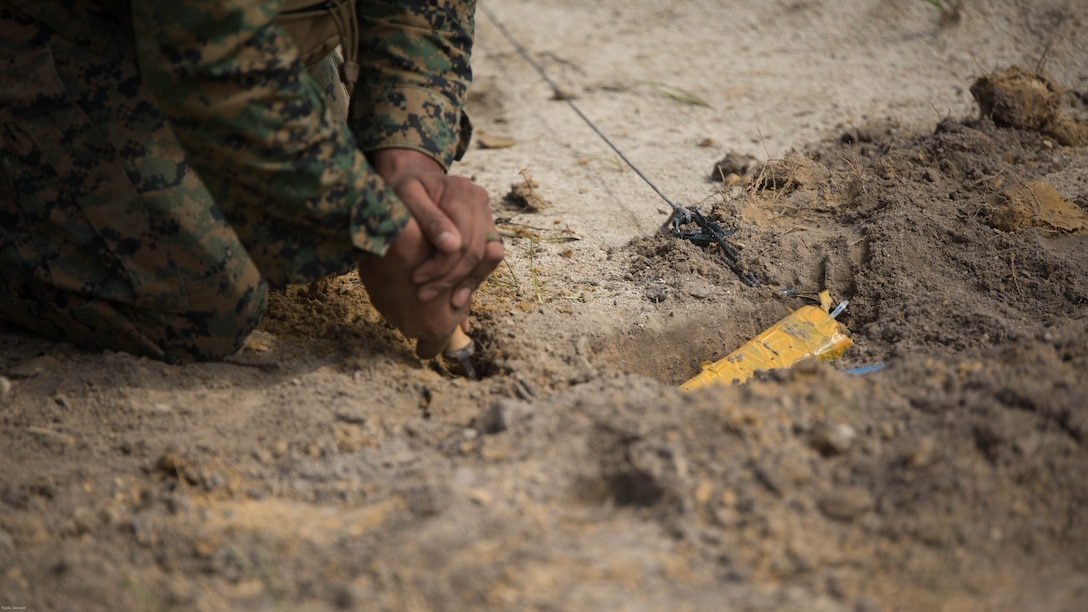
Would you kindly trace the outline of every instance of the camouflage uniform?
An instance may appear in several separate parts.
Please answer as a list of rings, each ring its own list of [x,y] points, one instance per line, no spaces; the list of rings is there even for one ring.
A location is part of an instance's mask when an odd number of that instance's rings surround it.
[[[358,0],[361,73],[346,122],[331,110],[322,91],[300,63],[296,48],[273,21],[281,2],[273,0],[0,0],[0,318],[79,345],[128,351],[174,362],[220,358],[233,352],[263,315],[267,285],[305,282],[350,269],[362,253],[383,254],[407,221],[408,211],[367,162],[364,153],[389,146],[423,151],[446,167],[463,152],[470,131],[463,113],[473,29],[474,0]]]

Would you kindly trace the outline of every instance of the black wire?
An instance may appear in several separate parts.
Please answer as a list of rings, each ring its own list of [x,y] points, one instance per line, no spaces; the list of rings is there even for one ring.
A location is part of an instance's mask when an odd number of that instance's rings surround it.
[[[740,268],[736,251],[726,242],[725,237],[732,233],[724,230],[718,225],[698,212],[674,203],[645,175],[624,154],[576,105],[568,94],[564,93],[528,52],[485,5],[476,6],[492,23],[521,56],[551,88],[556,98],[565,101],[574,112],[648,185],[672,208],[673,212],[666,224],[671,227],[672,235],[704,246],[708,244],[717,244],[729,268],[748,286],[759,287],[759,282],[754,276]],[[700,228],[698,232],[685,232],[680,229],[680,224],[693,223]]]
[[[522,57],[552,89],[557,99],[565,101],[571,108],[646,184],[647,184],[671,207],[675,210],[679,210],[683,208],[673,202],[628,159],[624,154],[576,105],[568,94],[564,93],[527,51],[513,36],[489,9],[484,5],[478,5],[478,9],[490,20]]]

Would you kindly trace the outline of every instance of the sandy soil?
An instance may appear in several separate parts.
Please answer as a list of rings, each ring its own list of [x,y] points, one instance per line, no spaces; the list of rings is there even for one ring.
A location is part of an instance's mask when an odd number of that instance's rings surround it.
[[[97,354],[0,328],[0,605],[36,610],[412,609],[681,610],[1083,610],[1088,604],[1088,159],[1083,133],[1088,83],[1088,5],[1080,1],[966,0],[952,19],[923,1],[622,2],[510,1],[486,3],[595,122],[671,198],[694,205],[728,229],[742,268],[761,282],[750,288],[724,265],[720,253],[657,232],[669,210],[553,93],[482,14],[471,103],[478,143],[457,170],[486,186],[507,235],[508,261],[477,294],[473,333],[482,348],[480,382],[451,377],[442,362],[420,363],[406,341],[379,320],[352,276],[273,295],[268,320],[230,363],[174,367],[121,354]],[[851,304],[840,317],[856,344],[839,360],[761,374],[748,384],[682,394],[674,387],[786,315],[824,288]]]

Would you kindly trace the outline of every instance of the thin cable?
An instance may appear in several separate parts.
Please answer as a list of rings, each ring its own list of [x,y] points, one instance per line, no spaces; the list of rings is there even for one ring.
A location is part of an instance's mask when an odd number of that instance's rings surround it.
[[[573,101],[569,95],[563,92],[544,70],[485,5],[476,6],[493,24],[522,57],[552,89],[556,98],[565,101],[571,108],[623,161],[675,211],[685,211],[687,210],[670,200],[648,177],[642,173],[606,135],[585,115]]]
[[[747,285],[753,287],[760,286],[759,280],[740,265],[738,252],[725,240],[733,232],[724,230],[721,226],[697,211],[674,203],[645,175],[624,154],[579,108],[568,95],[564,93],[529,53],[485,5],[477,5],[477,9],[483,13],[522,57],[552,89],[556,98],[565,101],[572,110],[648,185],[672,208],[672,213],[663,227],[669,229],[673,236],[682,238],[704,246],[714,244],[718,246],[721,254],[728,267]],[[685,231],[680,228],[685,224],[693,224],[698,227],[698,231]]]

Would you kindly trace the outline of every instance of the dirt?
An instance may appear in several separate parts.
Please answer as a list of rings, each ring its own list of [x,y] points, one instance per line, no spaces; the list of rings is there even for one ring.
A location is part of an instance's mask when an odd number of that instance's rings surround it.
[[[1088,22],[1083,2],[960,2],[954,20],[924,2],[767,2],[727,8],[708,0],[644,6],[554,1],[505,3],[492,9],[596,122],[662,190],[721,225],[752,288],[724,263],[722,252],[659,232],[670,208],[610,153],[481,15],[472,108],[477,126],[491,136],[456,168],[489,188],[509,257],[475,296],[472,334],[481,348],[482,381],[455,378],[442,363],[416,360],[410,343],[379,319],[352,275],[276,293],[263,326],[228,363],[171,366],[123,354],[89,352],[10,328],[0,330],[0,605],[31,610],[413,609],[826,610],[1082,610],[1088,603],[1088,151],[1053,126],[1085,126],[1088,40],[1074,34]],[[839,317],[855,344],[836,361],[761,373],[746,384],[682,393],[675,387],[825,290],[849,304]],[[549,205],[538,209],[511,199],[519,186]],[[656,82],[697,97],[705,106],[662,93]]]

